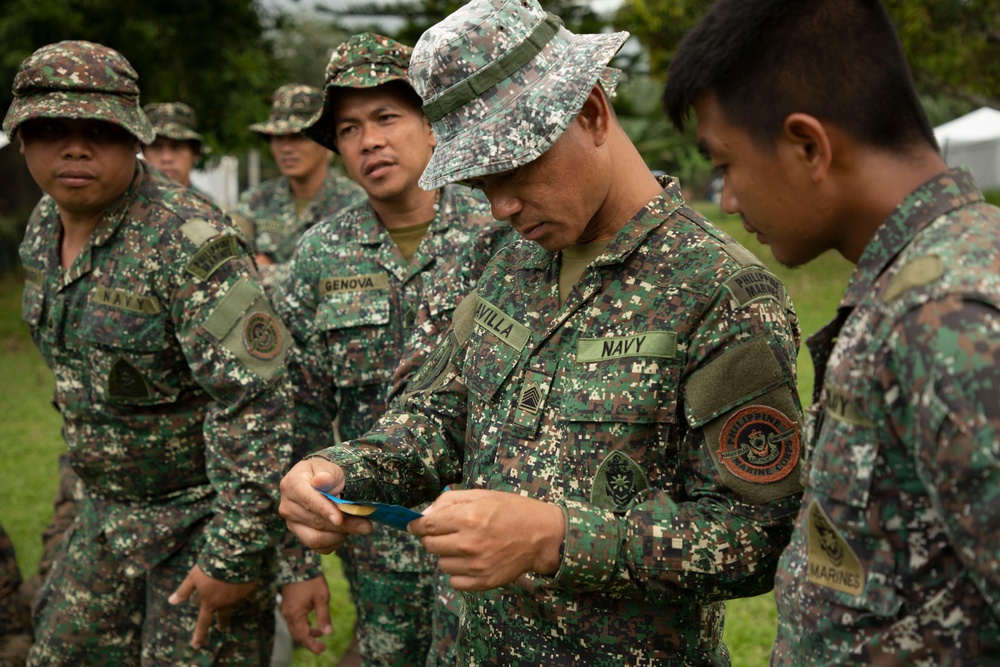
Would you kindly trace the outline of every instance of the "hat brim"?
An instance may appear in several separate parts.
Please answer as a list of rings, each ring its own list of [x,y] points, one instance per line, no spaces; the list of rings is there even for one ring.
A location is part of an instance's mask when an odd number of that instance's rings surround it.
[[[155,135],[151,123],[138,105],[138,101],[114,94],[89,91],[83,92],[73,92],[49,90],[43,90],[21,97],[15,97],[3,122],[3,130],[12,137],[23,123],[40,118],[53,118],[95,120],[113,123],[122,127],[144,144],[152,141]]]
[[[365,76],[342,76],[339,83],[327,85],[324,90],[324,103],[322,109],[312,116],[302,131],[308,137],[318,143],[339,154],[339,150],[336,146],[336,129],[333,118],[332,105],[337,93],[341,90],[374,88],[395,81],[402,81],[409,85],[409,81],[403,73],[398,74],[387,74],[380,78],[376,78],[371,75]]]
[[[196,132],[179,124],[173,123],[168,123],[161,125],[154,125],[154,132],[156,137],[163,137],[177,141],[194,141],[200,143],[204,143],[204,137]]]
[[[506,171],[531,162],[551,147],[576,117],[606,66],[628,38],[628,32],[576,35],[562,28],[560,32],[569,42],[560,66],[552,67],[495,112],[461,130],[452,137],[437,137],[437,146],[418,183],[424,190],[433,190],[449,183]]]
[[[264,122],[250,125],[249,129],[260,136],[267,138],[275,136],[294,134],[302,133],[308,126],[312,119],[313,115],[296,118]]]

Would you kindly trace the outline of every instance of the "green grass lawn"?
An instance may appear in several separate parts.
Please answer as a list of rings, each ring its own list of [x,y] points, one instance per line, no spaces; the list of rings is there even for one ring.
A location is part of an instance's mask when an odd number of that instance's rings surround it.
[[[51,404],[52,377],[36,351],[20,318],[21,279],[15,275],[0,278],[0,416],[0,446],[3,451],[0,480],[5,500],[0,520],[13,539],[22,573],[27,576],[35,572],[41,553],[40,533],[51,516],[56,483],[57,457],[64,447],[60,434],[60,417]],[[803,339],[830,320],[853,267],[838,256],[827,254],[803,269],[789,270],[776,265],[769,251],[744,230],[738,218],[722,214],[717,206],[700,203],[697,207],[765,261],[786,284],[796,306],[802,326]],[[732,654],[734,667],[758,667],[766,665],[777,627],[773,596],[769,595],[730,602],[724,638]],[[327,577],[330,581],[335,630],[324,655],[317,657],[301,649],[296,652],[295,666],[309,667],[333,664],[349,643],[354,616],[337,557],[325,557]],[[804,405],[808,404],[814,371],[803,346],[799,356],[799,386]]]

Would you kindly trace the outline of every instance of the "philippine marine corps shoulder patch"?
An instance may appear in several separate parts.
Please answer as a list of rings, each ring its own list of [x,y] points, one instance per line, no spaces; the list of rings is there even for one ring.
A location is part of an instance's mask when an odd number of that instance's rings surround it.
[[[797,424],[777,409],[761,405],[750,405],[735,412],[722,427],[718,452],[720,461],[734,475],[748,482],[767,483],[779,481],[788,476],[795,467],[799,459],[800,437]]]
[[[244,347],[250,355],[257,359],[267,361],[274,359],[281,352],[283,345],[283,339],[280,327],[275,317],[269,313],[261,311],[249,313],[245,320],[243,332],[243,339]]]
[[[198,250],[187,266],[189,272],[202,280],[208,280],[217,269],[230,260],[240,256],[239,242],[235,236],[222,236],[211,241]]]

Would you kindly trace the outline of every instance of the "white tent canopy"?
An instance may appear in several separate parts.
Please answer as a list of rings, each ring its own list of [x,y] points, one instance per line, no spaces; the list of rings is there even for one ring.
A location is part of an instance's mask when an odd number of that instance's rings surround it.
[[[949,166],[968,165],[980,187],[985,190],[1000,189],[1000,111],[987,107],[982,108],[936,127],[934,131],[943,156]]]

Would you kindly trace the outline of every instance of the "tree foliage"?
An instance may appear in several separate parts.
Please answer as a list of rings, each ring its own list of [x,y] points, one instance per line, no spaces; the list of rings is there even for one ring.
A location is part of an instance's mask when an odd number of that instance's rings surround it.
[[[403,20],[403,27],[386,35],[413,47],[425,30],[448,16],[466,4],[469,0],[399,0],[389,4],[359,1],[346,6],[340,1],[335,8],[321,2],[315,4],[316,9],[341,19],[345,17],[372,17],[370,29],[379,33],[378,18],[393,17]],[[585,0],[540,0],[540,4],[547,10],[561,17],[567,27],[575,32],[598,32],[607,25],[607,21],[594,11]]]
[[[883,0],[894,20],[918,86],[923,93],[956,97],[976,105],[987,105],[1000,108],[1000,0]],[[678,43],[685,33],[694,26],[710,4],[712,0],[626,0],[615,18],[616,27],[631,31],[649,51],[650,72],[663,78]]]
[[[275,58],[268,30],[279,29],[284,19],[279,15],[270,15],[254,0],[7,0],[0,21],[0,75],[0,110],[5,114],[12,98],[10,87],[20,63],[40,46],[66,39],[83,39],[103,44],[121,52],[139,72],[142,103],[179,100],[188,103],[198,112],[200,126],[209,145],[219,151],[234,150],[251,144],[246,125],[266,117],[270,93],[286,79],[279,60]]]
[[[924,106],[933,125],[937,125],[983,105],[1000,108],[1000,0],[883,0],[896,25]],[[641,44],[648,71],[639,66],[632,74],[632,85],[638,88],[646,106],[634,116],[628,129],[651,167],[658,167],[681,176],[683,181],[699,188],[711,178],[710,164],[693,149],[691,138],[681,136],[665,121],[656,105],[649,105],[650,95],[658,100],[671,58],[682,38],[698,21],[713,0],[625,0],[614,19],[615,28],[629,30]]]

